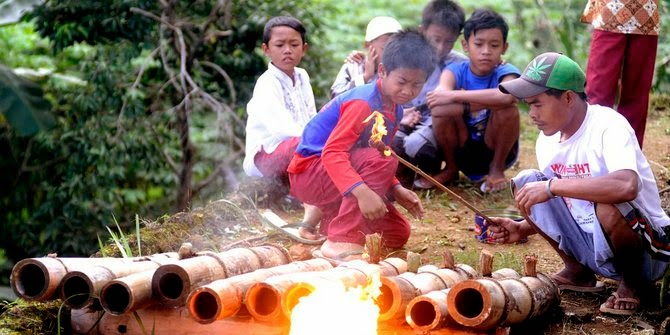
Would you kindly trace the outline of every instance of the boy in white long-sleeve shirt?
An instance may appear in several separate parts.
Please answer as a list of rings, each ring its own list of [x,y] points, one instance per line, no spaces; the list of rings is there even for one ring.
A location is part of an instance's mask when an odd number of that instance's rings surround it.
[[[296,148],[305,125],[316,113],[315,102],[309,76],[304,69],[297,67],[308,48],[305,38],[306,30],[302,23],[294,17],[280,16],[269,20],[264,27],[262,49],[270,59],[268,70],[259,77],[254,88],[253,95],[247,106],[246,143],[243,167],[248,176],[275,178],[288,185],[288,176],[286,170]],[[317,239],[314,228],[320,219],[320,212],[315,207],[305,204],[305,213],[304,222],[306,226],[300,229],[300,235],[305,238]]]

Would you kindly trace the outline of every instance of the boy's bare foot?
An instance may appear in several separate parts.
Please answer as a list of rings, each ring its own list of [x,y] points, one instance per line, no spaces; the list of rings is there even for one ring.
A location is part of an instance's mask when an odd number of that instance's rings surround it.
[[[321,237],[316,227],[321,219],[322,213],[320,209],[313,205],[306,204],[303,204],[304,210],[304,215],[303,219],[304,225],[298,229],[298,233],[300,237],[307,239],[313,240],[317,240],[321,238]]]
[[[306,224],[306,225],[299,228],[298,231],[299,236],[303,238],[313,240],[317,240],[321,237],[315,226],[310,226]]]
[[[456,180],[458,177],[458,171],[443,170],[432,177],[436,181],[443,185],[452,181]],[[431,189],[437,187],[433,183],[426,179],[422,177],[416,179],[413,184],[414,188],[419,189]]]

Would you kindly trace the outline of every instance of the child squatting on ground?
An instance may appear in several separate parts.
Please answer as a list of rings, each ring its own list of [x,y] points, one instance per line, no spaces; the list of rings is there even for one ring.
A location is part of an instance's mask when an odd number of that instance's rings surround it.
[[[410,224],[392,203],[392,198],[418,219],[423,216],[423,208],[417,195],[401,185],[395,177],[398,161],[392,157],[383,156],[379,150],[369,145],[372,123],[363,123],[375,111],[382,114],[389,133],[382,138],[384,144],[389,145],[398,128],[398,123],[403,114],[402,106],[416,96],[435,67],[435,53],[425,38],[416,31],[403,31],[393,35],[385,48],[378,70],[379,78],[376,82],[351,89],[328,102],[306,126],[295,154],[288,168],[292,194],[305,203],[318,207],[323,212],[319,231],[328,237],[319,251],[322,257],[338,260],[360,259],[363,252],[366,235],[376,233],[381,235],[384,249],[391,250],[403,247],[410,235]]]
[[[492,192],[504,189],[508,183],[503,172],[517,160],[520,125],[519,112],[514,97],[501,93],[497,88],[499,83],[517,78],[520,74],[519,70],[510,64],[502,62],[502,55],[506,52],[508,45],[507,40],[508,26],[502,16],[490,9],[477,9],[465,23],[462,45],[469,58],[466,62],[447,65],[442,74],[438,88],[427,94],[428,105],[432,108],[433,128],[439,146],[442,150],[446,168],[433,177],[438,181],[444,183],[457,179],[461,171],[473,182],[483,181],[480,188],[484,192]]]
[[[308,49],[308,45],[305,41],[306,30],[302,23],[294,17],[280,16],[269,20],[264,27],[262,48],[265,54],[270,60],[267,70],[260,76],[255,85],[252,97],[247,106],[246,145],[243,166],[245,173],[250,176],[275,178],[288,185],[288,176],[286,170],[296,148],[303,130],[308,121],[316,115],[315,101],[309,77],[305,70],[297,66]],[[318,225],[320,214],[317,208],[306,205],[304,221],[308,227],[300,230],[302,236],[308,238],[316,238],[309,228]]]

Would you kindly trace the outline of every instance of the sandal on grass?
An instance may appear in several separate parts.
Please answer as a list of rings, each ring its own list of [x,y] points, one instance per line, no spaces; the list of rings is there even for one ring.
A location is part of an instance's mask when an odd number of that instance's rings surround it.
[[[620,297],[617,292],[613,292],[611,296],[602,304],[600,306],[599,310],[604,313],[615,315],[629,316],[635,313],[638,308],[640,304],[639,298],[633,297]],[[621,303],[633,303],[633,308],[628,309],[614,308]]]

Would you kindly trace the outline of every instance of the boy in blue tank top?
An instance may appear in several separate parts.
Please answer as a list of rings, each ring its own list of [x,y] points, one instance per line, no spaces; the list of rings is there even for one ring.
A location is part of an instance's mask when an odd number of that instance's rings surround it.
[[[439,86],[427,95],[427,102],[432,111],[433,129],[447,167],[433,177],[438,181],[444,183],[457,179],[460,171],[474,182],[484,180],[480,189],[484,192],[494,192],[505,188],[508,184],[503,172],[516,161],[518,154],[518,141],[520,129],[520,118],[516,99],[499,91],[497,87],[502,82],[520,77],[520,71],[511,64],[503,63],[501,58],[509,46],[506,41],[509,28],[503,17],[490,9],[477,9],[465,23],[462,45],[469,58],[466,62],[447,65],[441,76]],[[414,185],[420,188],[429,188],[431,184],[420,178]]]

